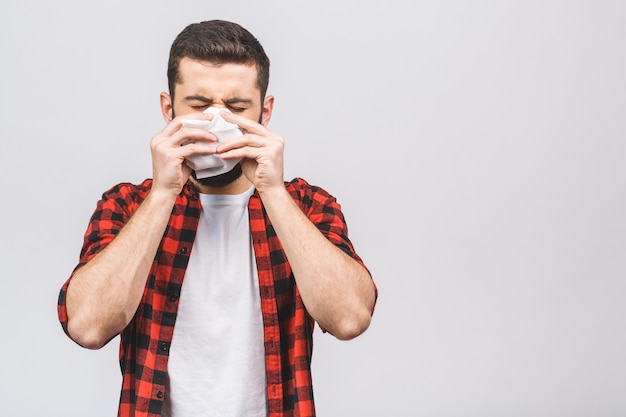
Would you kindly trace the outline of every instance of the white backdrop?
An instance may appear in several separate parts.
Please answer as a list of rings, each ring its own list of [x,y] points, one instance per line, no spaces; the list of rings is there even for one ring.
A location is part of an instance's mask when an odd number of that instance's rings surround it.
[[[75,265],[89,216],[102,192],[119,181],[137,182],[151,175],[148,141],[162,126],[157,95],[166,88],[166,61],[171,41],[187,23],[214,18],[233,20],[250,29],[261,41],[273,62],[269,91],[278,99],[270,127],[286,136],[286,178],[301,176],[335,194],[344,208],[353,241],[375,276],[381,295],[370,330],[354,341],[340,342],[317,331],[313,367],[319,416],[625,416],[626,404],[626,3],[618,1],[292,1],[42,1],[4,1],[0,15],[0,151],[2,289],[2,366],[0,388],[2,416],[114,416],[120,387],[116,340],[100,351],[84,351],[66,338],[56,318],[57,291]]]

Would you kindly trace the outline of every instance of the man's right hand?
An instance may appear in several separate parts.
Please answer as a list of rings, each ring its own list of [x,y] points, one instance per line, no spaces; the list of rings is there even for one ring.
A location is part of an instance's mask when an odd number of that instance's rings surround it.
[[[153,136],[150,144],[152,156],[153,174],[153,180],[152,191],[164,192],[174,197],[180,193],[192,170],[185,163],[185,157],[196,154],[215,154],[215,146],[209,145],[218,141],[214,134],[200,128],[188,127],[183,127],[182,120],[212,120],[213,114],[197,113],[192,113],[177,117],[167,124],[163,130]]]

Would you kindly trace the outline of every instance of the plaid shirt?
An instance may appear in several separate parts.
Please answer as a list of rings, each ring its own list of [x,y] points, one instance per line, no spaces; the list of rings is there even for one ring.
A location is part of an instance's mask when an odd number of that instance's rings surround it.
[[[133,320],[121,333],[119,358],[123,378],[118,416],[160,416],[163,404],[169,349],[173,334],[181,288],[198,226],[201,206],[197,191],[189,182],[177,199],[148,278],[142,299]],[[315,415],[310,366],[311,362],[314,321],[304,307],[288,261],[263,206],[259,195],[255,192],[248,204],[252,240],[257,263],[264,331],[268,416],[273,417],[285,416],[306,417]],[[90,260],[113,240],[150,191],[152,180],[146,180],[140,185],[120,184],[105,193],[98,203],[87,230],[77,269]],[[300,178],[286,184],[288,191],[306,215],[329,240],[363,265],[348,238],[347,228],[339,204],[325,190],[310,185]],[[71,276],[59,292],[58,313],[63,329],[67,334],[67,316],[65,296]]]

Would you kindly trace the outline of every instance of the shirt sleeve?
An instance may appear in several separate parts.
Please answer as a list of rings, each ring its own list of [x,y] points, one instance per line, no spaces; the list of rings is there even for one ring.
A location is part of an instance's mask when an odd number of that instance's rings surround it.
[[[368,273],[372,277],[371,273],[361,258],[357,253],[349,237],[347,224],[340,205],[334,197],[322,188],[310,185],[301,179],[297,179],[304,187],[300,189],[300,203],[302,208],[309,219],[327,239],[360,264]],[[376,301],[378,297],[378,291],[373,278],[371,283],[374,287]],[[376,302],[372,310],[373,315]]]
[[[65,333],[70,337],[67,326],[68,320],[66,305],[66,296],[68,287],[73,276],[78,270],[92,259],[106,247],[117,235],[130,217],[133,205],[132,196],[126,185],[121,184],[104,193],[101,200],[97,203],[96,208],[92,215],[84,236],[84,240],[79,259],[79,262],[68,279],[64,283],[60,291],[58,300],[57,309],[59,320]]]

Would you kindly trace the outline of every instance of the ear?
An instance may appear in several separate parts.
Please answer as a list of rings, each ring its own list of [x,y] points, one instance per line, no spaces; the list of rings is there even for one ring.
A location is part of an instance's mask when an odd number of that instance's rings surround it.
[[[160,95],[160,105],[163,117],[166,122],[167,123],[171,122],[172,118],[172,113],[173,105],[171,97],[168,93],[162,92]]]
[[[261,123],[263,126],[267,126],[271,118],[274,102],[274,97],[270,95],[271,96],[266,96],[263,103],[263,106],[261,118]]]

